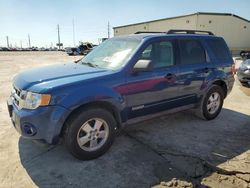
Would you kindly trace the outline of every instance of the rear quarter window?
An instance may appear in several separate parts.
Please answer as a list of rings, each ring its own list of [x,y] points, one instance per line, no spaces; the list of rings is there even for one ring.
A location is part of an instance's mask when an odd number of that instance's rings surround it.
[[[214,55],[216,59],[221,61],[225,60],[229,60],[231,59],[231,55],[225,42],[223,41],[225,40],[219,39],[207,39],[206,42]]]

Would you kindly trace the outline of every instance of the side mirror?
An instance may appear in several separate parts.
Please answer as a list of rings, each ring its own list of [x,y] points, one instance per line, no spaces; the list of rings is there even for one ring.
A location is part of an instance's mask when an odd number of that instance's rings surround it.
[[[152,61],[150,60],[138,60],[134,66],[133,71],[134,72],[143,72],[152,71]]]

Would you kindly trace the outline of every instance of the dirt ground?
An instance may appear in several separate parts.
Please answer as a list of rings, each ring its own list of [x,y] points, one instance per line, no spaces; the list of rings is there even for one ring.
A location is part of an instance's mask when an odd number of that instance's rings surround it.
[[[225,187],[250,188],[250,88],[243,87],[236,81],[232,92],[226,99],[221,113],[215,120],[205,121],[196,117],[191,110],[165,116],[126,127],[117,137],[113,146],[104,156],[92,161],[78,161],[70,155],[62,144],[51,146],[40,144],[30,140],[23,139],[14,129],[9,118],[6,105],[6,100],[12,89],[12,79],[19,72],[35,67],[67,62],[78,59],[79,57],[71,57],[62,52],[0,52],[0,176],[0,188],[15,187],[108,187],[203,187]]]

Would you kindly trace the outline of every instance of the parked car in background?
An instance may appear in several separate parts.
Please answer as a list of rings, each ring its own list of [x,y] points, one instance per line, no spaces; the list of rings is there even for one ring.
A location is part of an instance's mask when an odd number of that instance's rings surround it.
[[[86,55],[93,49],[93,45],[90,43],[81,43],[79,46],[79,47],[81,51],[82,55]]]
[[[2,47],[1,51],[10,51],[10,49],[5,47]]]
[[[82,55],[80,49],[77,47],[67,47],[66,49],[65,47],[65,52],[69,55]]]
[[[132,35],[112,38],[102,43],[93,51],[75,63],[60,64],[26,71],[19,74],[13,79],[13,90],[8,100],[9,114],[16,130],[24,137],[44,141],[50,144],[55,144],[62,137],[67,148],[77,159],[86,160],[97,158],[106,152],[114,141],[116,130],[128,124],[133,123],[172,112],[194,108],[197,114],[205,120],[212,120],[218,116],[222,108],[224,100],[232,89],[234,82],[234,76],[232,71],[233,59],[223,38],[215,36],[210,32],[206,32],[185,30],[180,34],[178,30],[172,30],[166,33],[140,33]]]
[[[250,86],[250,59],[246,59],[248,60],[243,61],[239,67],[237,72],[237,76],[239,80],[243,85],[247,85]]]
[[[92,49],[93,51],[94,46],[97,46],[90,43],[86,42],[87,43],[82,43],[77,47],[69,47],[65,49],[66,53],[69,55],[87,55]]]
[[[243,60],[250,59],[250,51],[242,51],[240,52],[240,56],[241,56]]]

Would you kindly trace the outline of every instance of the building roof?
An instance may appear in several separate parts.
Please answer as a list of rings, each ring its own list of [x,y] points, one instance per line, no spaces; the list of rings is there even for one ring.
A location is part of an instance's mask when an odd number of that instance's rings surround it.
[[[225,16],[232,16],[245,21],[250,23],[250,20],[248,20],[237,15],[229,13],[221,13],[205,12],[198,12],[196,13],[184,15],[173,17],[166,18],[154,20],[149,21],[145,22],[143,22],[132,24],[125,25],[121,26],[113,27],[113,29],[122,28],[124,27],[137,25],[142,24],[146,24],[148,23],[161,21],[173,19],[185,17],[189,16],[198,15],[210,15]]]

